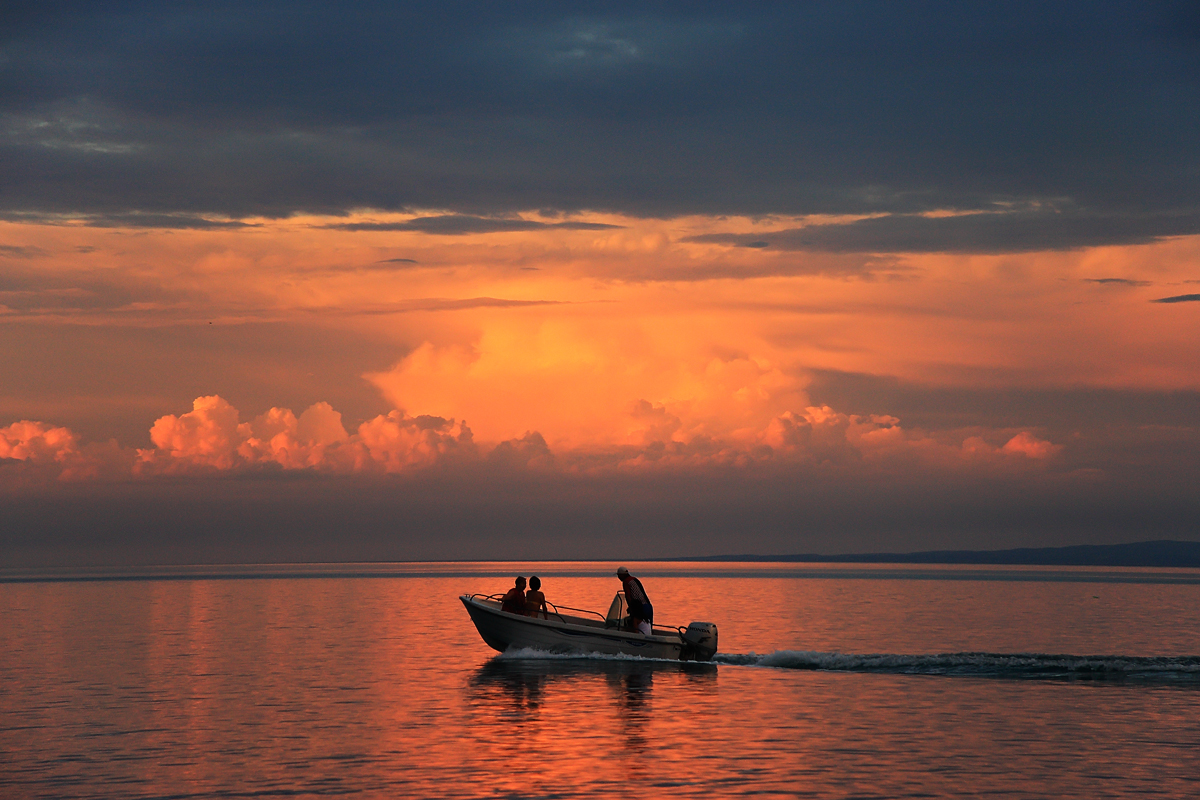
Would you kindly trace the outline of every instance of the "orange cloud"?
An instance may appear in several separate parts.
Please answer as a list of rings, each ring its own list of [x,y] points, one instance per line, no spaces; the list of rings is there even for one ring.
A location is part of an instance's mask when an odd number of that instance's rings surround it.
[[[643,422],[636,442],[552,449],[537,430],[481,448],[466,423],[433,415],[411,416],[397,409],[366,421],[351,435],[342,426],[341,415],[326,403],[316,403],[297,417],[289,408],[273,408],[247,422],[241,422],[239,411],[218,395],[196,398],[190,412],[158,418],[149,432],[155,448],[127,451],[112,444],[79,446],[77,436],[68,429],[25,420],[0,429],[0,458],[28,464],[62,480],[149,478],[156,476],[234,473],[268,468],[338,474],[403,474],[430,468],[489,464],[505,469],[555,470],[579,474],[629,471],[693,469],[715,466],[800,465],[846,471],[907,469],[916,464],[935,471],[944,468],[1014,466],[1047,460],[1062,449],[1023,430],[996,447],[977,434],[960,439],[904,430],[895,417],[846,415],[823,405],[777,415],[757,430],[736,429],[728,437],[684,430],[681,421],[662,407],[638,402],[629,415]]]
[[[288,470],[308,469],[343,473],[368,472],[397,473],[459,457],[474,457],[475,451],[470,430],[456,421],[427,416],[409,417],[396,410],[363,423],[353,437],[344,430],[340,414],[325,402],[314,404],[298,417],[289,409],[273,408],[248,423],[239,422],[239,412],[220,396],[197,397],[191,412],[159,418],[150,431],[154,449],[138,450],[137,474],[145,475],[237,470],[272,465]]]
[[[1012,454],[1018,453],[1032,459],[1044,459],[1056,454],[1062,449],[1060,445],[1055,445],[1048,441],[1039,439],[1028,432],[1021,432],[1010,439],[1000,450],[1005,453]]]
[[[550,319],[488,318],[474,343],[439,345],[426,341],[388,371],[367,376],[391,403],[415,413],[445,414],[468,420],[481,439],[495,443],[537,429],[555,449],[623,445],[664,438],[683,441],[700,435],[748,439],[774,416],[807,403],[802,379],[771,359],[772,349],[760,342],[753,331],[712,330],[699,315],[659,313],[632,320],[587,310]]]
[[[475,459],[477,452],[470,429],[463,423],[427,415],[412,417],[395,410],[384,416],[379,416],[360,425],[357,440],[352,443],[356,454],[353,464],[356,470],[380,470],[386,472],[402,472],[412,468],[432,465],[446,461]]]
[[[150,432],[152,442],[156,445],[158,451],[139,451],[144,463],[158,461],[210,466],[219,469],[228,469],[237,462],[239,444],[251,435],[251,426],[239,424],[237,411],[219,396],[197,398],[193,404],[193,410],[178,417],[173,415],[162,417],[155,422]]]
[[[0,317],[111,326],[298,321],[351,329],[392,342],[398,357],[425,343],[478,355],[474,378],[510,373],[547,397],[565,380],[577,384],[604,365],[611,383],[636,378],[621,402],[664,403],[674,398],[648,376],[627,375],[626,369],[702,371],[714,343],[785,371],[793,366],[867,373],[938,385],[1107,386],[1174,390],[1199,388],[1200,354],[1187,321],[1195,308],[1168,308],[1148,300],[1187,291],[1200,250],[1200,236],[1185,236],[1145,245],[1003,255],[923,254],[821,254],[738,247],[694,239],[722,231],[753,236],[810,220],[689,217],[663,220],[589,214],[572,221],[611,229],[538,228],[448,236],[416,230],[346,230],[365,221],[405,225],[414,215],[298,217],[285,220],[248,220],[254,227],[226,230],[135,231],[0,222],[0,236],[38,255],[12,266],[19,290],[0,297]],[[377,378],[390,397],[411,394],[402,368],[394,380]],[[467,417],[485,439],[494,435],[477,413],[435,412]],[[545,436],[554,441],[557,423],[546,421]],[[538,364],[515,364],[536,355]]]
[[[64,427],[53,427],[42,422],[23,420],[0,429],[0,466],[4,465],[4,458],[19,463],[22,468],[21,477],[27,481],[50,477],[63,481],[85,480],[127,474],[131,460],[128,453],[122,453],[114,442],[89,444],[81,446],[75,433]]]
[[[730,232],[748,237],[805,224],[806,220],[690,217],[665,220],[594,214],[573,217],[569,228],[531,213],[476,233],[444,235],[412,225],[414,215],[375,215],[376,229],[355,230],[367,217],[249,220],[255,227],[225,230],[128,230],[0,222],[0,236],[29,256],[12,262],[0,320],[14,343],[35,327],[51,351],[75,356],[85,324],[104,345],[75,359],[22,357],[4,363],[23,372],[0,401],[6,419],[68,419],[77,430],[121,415],[122,431],[144,431],[143,408],[161,409],[162,397],[190,397],[196,360],[214,372],[213,383],[266,408],[278,394],[329,399],[355,420],[350,425],[327,403],[297,413],[278,407],[245,421],[221,398],[200,398],[190,411],[155,421],[147,449],[102,455],[69,430],[41,423],[41,433],[8,433],[10,459],[73,475],[136,468],[136,475],[271,468],[340,472],[403,472],[437,464],[476,462],[544,469],[661,469],[717,463],[790,462],[867,469],[897,469],[903,463],[1038,469],[1060,451],[1029,423],[995,422],[965,412],[970,431],[925,433],[885,415],[852,416],[838,408],[878,408],[875,399],[810,391],[810,375],[851,373],[922,389],[1021,390],[1096,388],[1158,392],[1200,390],[1200,352],[1194,337],[1195,304],[1155,305],[1149,299],[1188,291],[1200,250],[1200,235],[1146,245],[1003,255],[927,254],[817,254],[723,244],[705,235]],[[176,325],[171,337],[135,336],[116,328]],[[352,362],[333,381],[329,365]],[[393,412],[378,417],[380,394]]]
[[[60,427],[50,427],[44,423],[24,420],[0,429],[0,458],[8,458],[25,461],[41,462],[52,461],[61,463],[77,456],[79,451],[75,436],[70,430]]]

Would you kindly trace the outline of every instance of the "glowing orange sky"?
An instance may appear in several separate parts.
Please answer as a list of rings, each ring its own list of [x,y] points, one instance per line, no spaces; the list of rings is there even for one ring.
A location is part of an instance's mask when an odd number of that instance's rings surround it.
[[[1101,387],[1164,391],[1200,389],[1200,352],[1195,304],[1157,304],[1150,301],[1196,288],[1200,237],[1182,237],[1144,245],[1005,255],[891,255],[817,254],[684,241],[710,232],[756,233],[804,225],[805,219],[684,218],[661,220],[592,215],[571,220],[615,226],[597,230],[560,229],[460,235],[342,229],[346,224],[402,222],[412,215],[363,214],[352,218],[299,217],[224,230],[148,230],[0,223],[0,237],[17,255],[8,261],[17,287],[0,293],[0,323],[56,330],[241,326],[268,321],[359,335],[390,343],[391,361],[362,374],[363,386],[396,410],[393,435],[400,436],[413,419],[428,414],[467,425],[480,452],[537,431],[557,454],[715,441],[726,451],[783,450],[781,424],[859,426],[854,446],[865,453],[887,440],[955,452],[1018,452],[1032,460],[1050,457],[1063,445],[1035,429],[994,428],[933,435],[905,428],[905,420],[850,419],[838,408],[813,409],[807,390],[814,369],[884,376],[924,385],[975,388]],[[266,459],[271,438],[291,426],[292,455],[268,457],[293,468],[314,467],[325,457],[310,449],[349,441],[370,451],[358,426],[369,418],[338,420],[340,433],[296,433],[305,405],[266,434],[225,434],[227,455],[254,438],[242,460]],[[1,456],[32,459],[31,430],[5,426],[25,419],[52,430],[79,405],[106,402],[93,393],[44,406],[14,390],[0,399]],[[118,441],[124,451],[164,449],[164,416],[185,420],[190,408],[145,398],[127,403],[153,441]],[[202,396],[236,396],[248,365],[215,349],[207,353],[211,382]],[[165,449],[229,469],[239,458],[214,456],[198,429]],[[242,408],[233,424],[249,424],[269,407]],[[114,379],[107,402],[118,404],[130,391]],[[54,362],[35,367],[53,374]]]

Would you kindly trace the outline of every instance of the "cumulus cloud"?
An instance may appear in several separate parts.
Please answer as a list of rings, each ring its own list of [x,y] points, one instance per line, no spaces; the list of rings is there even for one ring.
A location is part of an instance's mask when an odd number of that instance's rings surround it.
[[[1008,471],[1024,469],[1058,455],[1062,448],[1023,430],[1014,435],[1000,431],[959,433],[945,432],[935,435],[923,430],[906,430],[895,416],[883,415],[855,415],[838,412],[827,406],[814,406],[777,415],[760,429],[742,429],[721,437],[685,430],[681,420],[661,406],[640,401],[630,415],[645,425],[640,443],[616,447],[576,447],[553,454],[553,466],[572,473],[659,472],[713,468],[796,467],[847,473],[899,474],[915,468],[930,472],[965,468]],[[540,436],[528,433],[524,440],[501,443],[492,454],[504,457],[536,436],[539,446],[545,445]]]
[[[65,427],[54,427],[42,422],[23,420],[0,429],[0,467],[17,468],[22,480],[53,478],[63,481],[85,480],[127,474],[130,460],[128,453],[124,453],[112,442],[81,445],[76,434]]]
[[[250,426],[238,424],[238,411],[218,396],[196,398],[193,404],[193,410],[178,417],[171,415],[158,419],[151,428],[150,435],[157,451],[140,451],[143,463],[150,462],[205,465],[220,469],[228,469],[234,465],[239,444],[251,434]]]
[[[899,463],[922,464],[928,467],[950,467],[1013,464],[1012,456],[1042,461],[1056,454],[1062,449],[1025,431],[1019,432],[1000,447],[979,435],[964,436],[950,431],[936,435],[920,430],[905,430],[898,418],[888,415],[855,415],[840,413],[827,406],[810,407],[799,413],[788,413],[772,421],[761,437],[761,441],[780,454],[817,463],[844,464],[860,461],[876,466],[893,466]],[[1004,434],[997,432],[988,437],[994,440]]]
[[[78,454],[78,447],[75,435],[70,430],[60,427],[50,427],[44,423],[24,420],[14,423],[4,428],[0,428],[0,458],[7,458],[16,460],[47,461],[63,462]]]
[[[1016,435],[1001,448],[1001,452],[1009,454],[1020,454],[1033,459],[1044,459],[1056,454],[1061,450],[1061,446],[1055,445],[1047,441],[1038,439],[1028,432],[1021,432]]]
[[[882,442],[893,434],[901,434],[898,421],[890,417],[860,417],[837,413],[827,406],[808,408],[801,412],[789,412],[774,419],[761,434],[760,441],[773,451],[783,455],[834,464],[861,459],[867,449]]]
[[[500,466],[540,469],[547,469],[555,466],[555,458],[541,433],[532,430],[520,438],[503,441],[496,445],[487,456],[489,462]]]
[[[548,323],[513,320],[495,320],[471,346],[422,344],[388,371],[367,375],[396,407],[469,419],[483,440],[495,441],[516,438],[528,431],[538,430],[555,449],[634,445],[665,438],[687,441],[700,436],[740,439],[780,413],[807,405],[799,379],[771,360],[733,348],[734,339],[725,337],[725,347],[704,341],[713,337],[703,321],[678,321],[670,326],[631,325],[627,319],[600,319],[582,316]],[[662,432],[664,426],[675,426],[669,437]]]
[[[240,422],[238,410],[218,395],[195,399],[192,412],[158,418],[150,432],[155,449],[138,450],[137,472],[144,475],[239,470],[267,467],[345,473],[364,472],[397,473],[458,458],[473,458],[476,452],[471,431],[465,424],[434,416],[411,417],[397,410],[364,422],[353,436],[345,432],[340,413],[324,402],[311,406],[298,417],[289,409],[273,408],[249,422]]]
[[[297,416],[290,408],[272,408],[248,421],[241,421],[239,410],[216,395],[197,398],[190,412],[158,418],[149,432],[154,447],[124,451],[114,443],[82,445],[72,430],[23,420],[0,429],[0,465],[17,466],[26,477],[116,480],[284,471],[318,474],[408,474],[434,468],[471,468],[475,465],[504,470],[554,471],[578,475],[759,466],[803,466],[816,469],[885,471],[917,465],[930,469],[1031,464],[1055,457],[1062,448],[1023,430],[1005,439],[996,432],[958,437],[905,430],[897,418],[885,415],[848,415],[822,405],[777,415],[760,428],[742,428],[720,437],[685,423],[663,406],[640,400],[629,415],[640,428],[630,444],[587,443],[553,450],[539,431],[527,431],[523,436],[483,445],[477,444],[470,428],[462,421],[431,415],[410,415],[398,409],[365,421],[352,433],[345,429],[341,414],[325,402],[314,404]]]
[[[472,433],[465,423],[439,417],[425,415],[410,417],[395,409],[387,415],[374,418],[360,426],[357,439],[352,445],[355,455],[354,468],[374,471],[399,472],[449,461],[473,460],[477,455]]]

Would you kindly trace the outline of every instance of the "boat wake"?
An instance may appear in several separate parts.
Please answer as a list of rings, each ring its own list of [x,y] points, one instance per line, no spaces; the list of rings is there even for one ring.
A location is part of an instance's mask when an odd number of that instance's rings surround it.
[[[954,653],[919,655],[893,654],[854,654],[827,652],[783,650],[765,654],[717,654],[712,662],[690,662],[696,664],[839,672],[909,675],[932,675],[1011,679],[1076,680],[1193,684],[1200,687],[1200,656],[1145,657],[1127,656],[1084,656],[1061,654]],[[608,662],[679,665],[679,660],[647,658],[635,655],[590,653],[556,653],[527,648],[514,648],[493,658],[494,662]]]
[[[921,655],[886,654],[851,654],[785,650],[764,654],[718,654],[714,660],[720,664],[788,669],[912,675],[936,675],[1026,679],[1075,679],[1194,683],[1200,686],[1200,656],[1148,657],[1120,656],[1084,656],[1057,654],[956,653]]]

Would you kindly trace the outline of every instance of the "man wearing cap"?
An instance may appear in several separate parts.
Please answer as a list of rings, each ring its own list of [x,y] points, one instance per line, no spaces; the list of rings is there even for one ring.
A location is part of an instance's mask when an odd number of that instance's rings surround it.
[[[617,576],[622,581],[624,593],[629,612],[630,629],[639,631],[646,635],[651,635],[653,616],[653,609],[650,601],[640,580],[630,574],[626,567],[621,566],[617,572]]]

